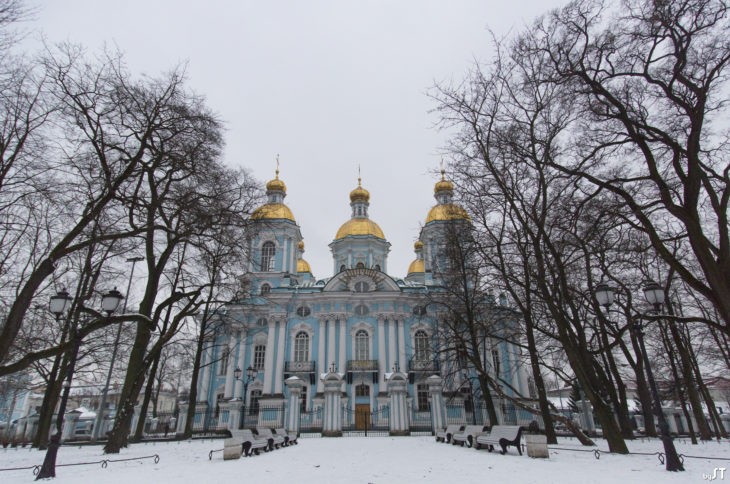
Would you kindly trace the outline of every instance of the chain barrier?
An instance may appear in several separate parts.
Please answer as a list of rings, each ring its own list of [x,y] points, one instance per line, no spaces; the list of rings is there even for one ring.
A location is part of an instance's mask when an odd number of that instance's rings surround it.
[[[592,452],[597,460],[600,459],[601,453],[610,454],[612,453],[598,449],[579,449],[555,447],[549,447],[550,450],[560,450],[578,452]],[[677,454],[681,464],[684,464],[685,458],[711,460],[730,461],[730,459],[721,457],[694,456],[681,454]],[[628,455],[656,456],[661,464],[665,464],[665,454],[662,452],[647,453],[643,452],[629,452]]]
[[[153,454],[155,455],[137,457],[118,459],[105,459],[98,461],[82,462],[63,464],[56,464],[55,467],[65,467],[85,465],[91,465],[100,464],[101,468],[107,468],[109,463],[112,463],[128,461],[135,461],[147,459],[153,459],[155,464],[159,463],[160,459],[159,454]],[[0,471],[32,470],[33,475],[37,475],[42,467],[41,465],[33,465],[35,466],[8,468],[0,468]]]

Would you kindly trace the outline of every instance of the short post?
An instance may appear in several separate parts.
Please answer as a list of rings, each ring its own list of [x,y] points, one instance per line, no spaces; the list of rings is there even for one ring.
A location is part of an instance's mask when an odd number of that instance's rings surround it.
[[[299,436],[300,410],[300,401],[302,389],[304,383],[298,376],[293,376],[284,381],[289,390],[288,411],[288,417],[286,421],[286,432]]]
[[[341,388],[343,379],[341,374],[331,371],[323,377],[325,402],[324,400],[324,413],[322,437],[342,437],[342,432],[341,395],[342,395]]]
[[[401,436],[410,435],[408,406],[406,401],[408,379],[407,374],[401,372],[397,372],[392,374],[388,380],[388,391],[390,398],[390,430],[389,434],[392,436]]]
[[[432,431],[434,432],[445,427],[444,408],[442,378],[436,374],[426,378],[430,399],[432,426]]]

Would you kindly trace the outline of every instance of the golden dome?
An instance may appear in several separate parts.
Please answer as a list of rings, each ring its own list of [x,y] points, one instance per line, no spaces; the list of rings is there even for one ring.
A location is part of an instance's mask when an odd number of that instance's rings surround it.
[[[414,244],[414,249],[416,250],[420,250],[422,249],[424,245],[422,241],[421,240],[417,240]]]
[[[298,248],[300,251],[304,250],[305,245],[304,244],[303,240],[300,240],[298,243]]]
[[[370,196],[369,192],[361,187],[361,178],[358,178],[358,187],[350,192],[350,198],[351,202],[360,201],[368,202]]]
[[[465,220],[470,220],[470,218],[466,211],[461,207],[455,204],[443,204],[434,206],[429,212],[426,219],[426,224],[433,221]]]
[[[286,192],[286,186],[283,181],[279,179],[279,171],[277,167],[275,179],[269,181],[266,185],[267,191],[279,191]]]
[[[443,168],[441,171],[441,180],[436,183],[434,189],[434,193],[436,194],[440,192],[447,191],[453,191],[454,187],[453,183],[445,179],[445,171]]]
[[[297,262],[297,273],[311,273],[311,269],[309,263],[303,259],[298,259]]]
[[[335,239],[341,239],[348,236],[367,235],[371,235],[382,239],[386,239],[381,229],[378,224],[367,218],[353,218],[343,224],[337,232]]]
[[[410,265],[408,269],[407,274],[409,275],[413,273],[421,273],[425,272],[424,260],[420,259],[415,259]]]
[[[286,219],[295,222],[294,216],[289,208],[284,203],[267,203],[254,211],[251,217],[253,220],[272,219]]]

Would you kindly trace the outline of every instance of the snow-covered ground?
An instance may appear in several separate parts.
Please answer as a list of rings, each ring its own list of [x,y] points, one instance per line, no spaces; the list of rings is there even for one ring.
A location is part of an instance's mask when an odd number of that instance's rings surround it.
[[[707,481],[716,468],[726,468],[724,480],[730,483],[730,441],[711,442],[694,446],[683,440],[675,442],[680,454],[703,457],[703,459],[685,458],[685,473],[668,473],[655,456],[600,454],[598,461],[592,452],[577,452],[551,448],[549,459],[535,459],[518,455],[513,447],[507,455],[437,443],[430,437],[344,437],[340,438],[301,438],[299,445],[240,460],[223,461],[222,452],[215,453],[212,460],[208,461],[208,451],[223,447],[223,440],[201,440],[167,443],[149,443],[132,445],[117,456],[103,456],[100,446],[61,447],[57,463],[95,462],[106,458],[119,459],[157,454],[160,458],[157,464],[151,459],[122,462],[110,462],[105,469],[100,464],[57,468],[56,483],[176,483],[215,484],[244,482],[305,484],[312,483],[401,483],[422,482],[455,483],[489,482],[502,484],[515,483],[623,483],[695,483]],[[0,468],[33,466],[42,463],[44,452],[26,449],[0,449]],[[4,484],[33,482],[34,476],[30,470],[0,472],[0,481]],[[652,453],[662,450],[659,440],[638,440],[629,443],[630,451]],[[585,449],[572,439],[563,438],[555,448]],[[598,439],[598,448],[602,451],[608,450],[604,442]],[[710,460],[706,457],[718,457],[725,460]],[[721,482],[719,470],[716,481]]]

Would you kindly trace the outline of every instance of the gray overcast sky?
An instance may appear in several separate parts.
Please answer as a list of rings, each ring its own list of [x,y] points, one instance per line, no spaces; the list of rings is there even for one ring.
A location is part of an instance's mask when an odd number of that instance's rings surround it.
[[[350,218],[349,193],[356,185],[358,163],[362,169],[363,187],[370,191],[370,217],[380,225],[392,246],[388,264],[389,275],[403,277],[414,256],[413,244],[430,207],[435,203],[432,194],[446,133],[434,130],[435,114],[428,113],[435,105],[425,94],[435,82],[458,81],[475,61],[491,58],[490,28],[499,36],[521,29],[546,10],[567,3],[563,0],[469,1],[297,1],[69,0],[38,3],[39,13],[29,29],[43,32],[49,42],[69,41],[82,44],[92,53],[116,44],[134,73],[156,74],[187,61],[190,87],[207,98],[209,106],[225,121],[227,128],[225,159],[229,165],[246,167],[263,182],[274,177],[275,155],[280,153],[282,177],[288,188],[286,200],[301,228],[306,246],[305,256],[317,278],[332,276],[333,267],[328,246],[340,225]]]

